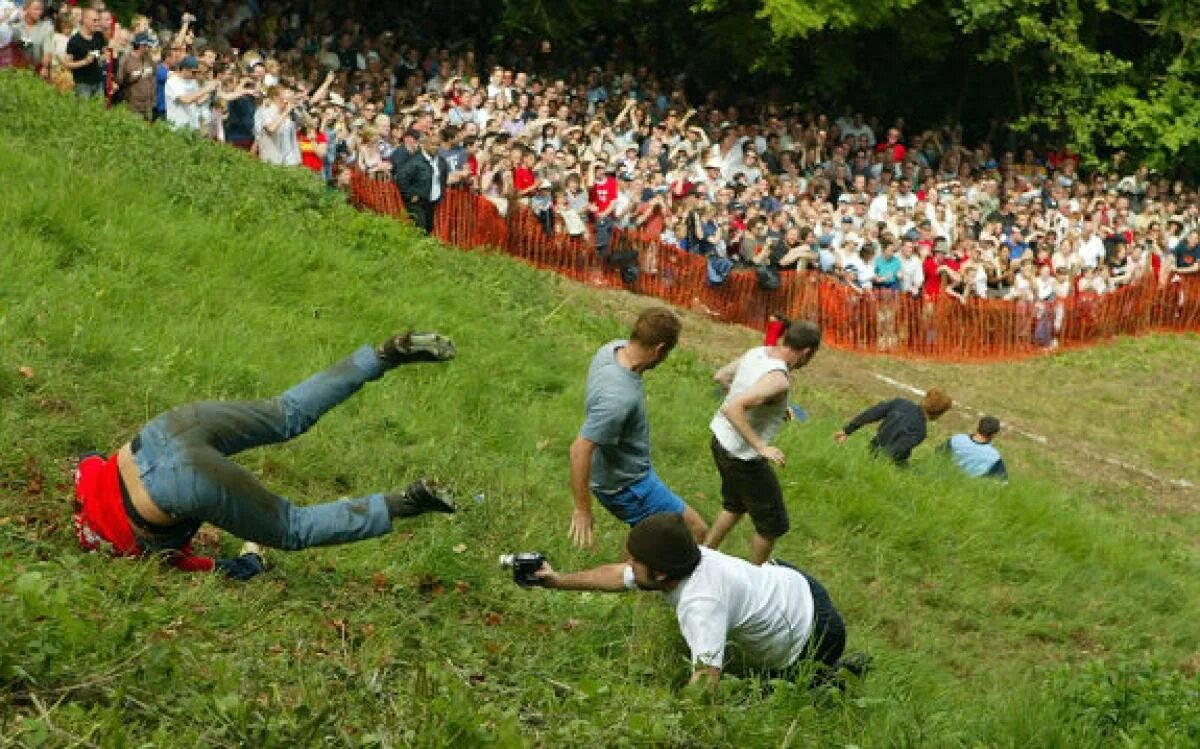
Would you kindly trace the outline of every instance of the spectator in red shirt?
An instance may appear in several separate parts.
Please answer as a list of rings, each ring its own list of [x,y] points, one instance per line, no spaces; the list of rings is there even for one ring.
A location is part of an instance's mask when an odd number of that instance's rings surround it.
[[[943,264],[940,260],[944,251],[944,247],[937,251],[921,250],[926,253],[922,265],[924,276],[924,297],[931,301],[937,301],[941,293],[942,279],[940,271]]]
[[[897,164],[902,163],[907,153],[907,149],[900,141],[900,134],[899,130],[895,128],[888,129],[886,142],[883,142],[876,145],[875,150],[878,154],[886,150],[890,150],[892,155],[892,161]]]
[[[615,210],[618,193],[618,185],[615,175],[617,166],[615,162],[593,162],[590,166],[588,177],[589,195],[589,208],[594,219],[595,241],[597,252],[603,254],[607,252],[610,244],[613,224],[612,216]],[[602,176],[597,176],[598,169],[603,169]]]
[[[537,190],[537,181],[534,169],[536,157],[532,151],[524,151],[521,156],[519,164],[513,171],[513,186],[521,198],[529,198]]]
[[[303,126],[297,139],[301,154],[301,162],[304,167],[318,174],[323,174],[328,145],[328,138],[325,133],[321,131],[315,118],[308,116],[303,120]]]

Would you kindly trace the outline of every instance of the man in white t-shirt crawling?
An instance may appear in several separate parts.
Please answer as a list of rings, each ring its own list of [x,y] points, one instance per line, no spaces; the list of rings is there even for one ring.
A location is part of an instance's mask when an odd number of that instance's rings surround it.
[[[681,632],[691,652],[693,673],[689,682],[714,684],[733,656],[742,668],[788,678],[802,673],[808,661],[815,663],[819,677],[829,676],[841,668],[861,673],[862,662],[840,661],[847,640],[844,624],[824,587],[817,580],[782,562],[755,566],[744,560],[698,546],[682,517],[674,513],[657,513],[646,518],[632,528],[627,539],[628,562],[610,564],[574,573],[558,573],[545,563],[535,574],[546,587],[553,589],[616,592],[637,589],[660,592],[666,602],[674,607]]]
[[[819,349],[822,331],[816,324],[806,321],[791,322],[776,345],[753,348],[717,371],[714,378],[728,394],[711,421],[711,452],[721,480],[722,508],[705,538],[705,546],[717,549],[729,531],[748,513],[756,529],[751,544],[751,563],[760,565],[770,557],[775,541],[789,530],[789,519],[780,484],[771,464],[785,466],[784,453],[770,442],[788,417],[789,373],[806,365]]]

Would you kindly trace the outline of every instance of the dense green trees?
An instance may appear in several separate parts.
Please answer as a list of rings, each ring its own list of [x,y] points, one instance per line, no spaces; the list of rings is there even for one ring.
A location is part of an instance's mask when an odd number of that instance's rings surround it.
[[[1200,74],[1200,3],[1187,0],[855,0],[505,0],[497,28],[499,36],[548,37],[561,46],[586,46],[597,32],[633,38],[639,52],[661,63],[689,68],[712,87],[778,86],[785,98],[829,104],[846,102],[880,114],[902,114],[911,122],[933,123],[947,116],[961,120],[980,137],[997,118],[1034,137],[1066,142],[1090,161],[1106,160],[1119,150],[1127,151],[1126,163],[1140,161],[1170,172],[1200,168],[1200,104],[1195,87]]]

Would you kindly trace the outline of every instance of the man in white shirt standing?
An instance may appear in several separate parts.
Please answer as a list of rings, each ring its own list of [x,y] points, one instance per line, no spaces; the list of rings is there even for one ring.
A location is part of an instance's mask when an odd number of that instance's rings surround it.
[[[900,252],[901,262],[900,287],[902,293],[918,299],[921,294],[924,281],[923,259],[914,250],[914,243],[906,238],[902,243]]]
[[[1078,250],[1079,255],[1084,268],[1097,268],[1105,257],[1106,253],[1102,238],[1095,230],[1092,221],[1085,221],[1082,232],[1084,240]]]
[[[845,626],[827,591],[818,581],[785,563],[757,566],[718,551],[697,546],[680,514],[658,513],[643,519],[631,529],[627,542],[629,560],[569,574],[558,573],[545,563],[535,575],[548,589],[617,592],[637,589],[659,592],[675,610],[680,630],[690,649],[693,671],[689,684],[702,683],[715,684],[730,660],[726,655],[732,650],[742,668],[794,678],[810,660],[816,664],[821,677],[843,666],[856,672],[859,667],[840,661],[846,642]]]
[[[198,60],[192,56],[187,56],[180,61],[178,69],[171,72],[165,84],[164,92],[166,101],[166,119],[173,127],[185,130],[198,131],[200,126],[200,104],[212,94],[216,86],[215,80],[202,87],[194,78],[198,65]]]
[[[756,347],[718,370],[714,377],[728,394],[709,424],[712,432],[711,451],[721,479],[722,508],[705,538],[705,545],[715,550],[745,514],[749,513],[755,529],[751,544],[751,562],[759,566],[769,558],[776,539],[788,532],[789,519],[781,487],[772,465],[785,466],[785,458],[781,449],[769,444],[788,416],[789,372],[807,365],[820,346],[821,330],[816,324],[806,321],[791,322],[777,345]]]

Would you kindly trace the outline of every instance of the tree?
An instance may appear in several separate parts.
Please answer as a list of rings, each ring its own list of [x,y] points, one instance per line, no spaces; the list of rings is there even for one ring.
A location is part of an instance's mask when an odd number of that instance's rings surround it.
[[[739,80],[742,94],[774,87],[822,105],[845,101],[882,114],[902,115],[915,122],[936,123],[947,113],[982,122],[999,115],[1031,143],[1049,138],[1078,152],[1089,163],[1096,164],[1123,150],[1127,163],[1143,161],[1155,168],[1172,171],[1200,169],[1200,44],[1200,4],[1192,0],[891,0],[709,0],[531,0],[503,0],[501,33],[551,38],[560,44],[586,44],[598,30],[635,37],[637,50],[651,50],[662,63],[693,72],[712,87],[719,81]]]

